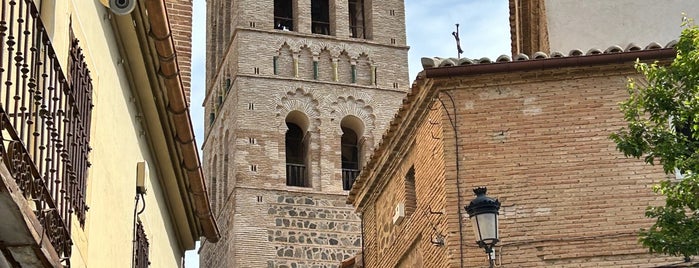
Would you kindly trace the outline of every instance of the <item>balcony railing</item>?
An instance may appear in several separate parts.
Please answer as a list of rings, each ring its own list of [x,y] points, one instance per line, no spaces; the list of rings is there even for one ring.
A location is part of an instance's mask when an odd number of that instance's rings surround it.
[[[83,55],[77,41],[71,37],[72,42],[68,61],[69,73],[66,77],[32,0],[3,0],[0,9],[0,129],[0,156],[42,225],[45,234],[60,257],[67,258],[71,255],[71,214],[75,214],[82,227],[87,209],[85,202],[86,173],[88,168],[89,138],[92,88],[90,76],[83,59]]]
[[[286,163],[286,182],[288,186],[308,187],[306,170],[306,166],[303,164]]]
[[[344,169],[343,167],[342,172],[342,180],[343,190],[349,190],[351,189],[354,182],[360,171],[356,169]]]
[[[287,17],[276,17],[275,15],[274,20],[274,28],[276,29],[283,30],[294,31],[293,22],[293,18]]]
[[[312,33],[318,34],[329,35],[330,35],[330,23],[326,21],[312,21]]]

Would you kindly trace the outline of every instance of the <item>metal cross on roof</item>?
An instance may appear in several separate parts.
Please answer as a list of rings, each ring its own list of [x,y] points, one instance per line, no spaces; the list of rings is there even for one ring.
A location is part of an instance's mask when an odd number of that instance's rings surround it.
[[[461,47],[460,45],[459,30],[459,25],[457,22],[456,27],[456,31],[452,33],[456,41],[457,49],[457,58],[460,59],[460,55],[464,52]]]

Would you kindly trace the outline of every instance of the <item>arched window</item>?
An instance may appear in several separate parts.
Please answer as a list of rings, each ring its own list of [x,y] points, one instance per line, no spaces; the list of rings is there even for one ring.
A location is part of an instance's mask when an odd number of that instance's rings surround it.
[[[342,182],[343,190],[350,190],[360,170],[360,153],[361,151],[360,136],[363,131],[363,123],[357,117],[351,116],[346,116],[341,122],[341,128],[343,132],[341,139]]]
[[[308,154],[309,140],[307,131],[305,130],[308,125],[308,120],[304,115],[296,111],[289,114],[286,119],[287,131],[285,135],[286,163],[286,185],[291,186],[310,187],[310,179],[308,167]]]

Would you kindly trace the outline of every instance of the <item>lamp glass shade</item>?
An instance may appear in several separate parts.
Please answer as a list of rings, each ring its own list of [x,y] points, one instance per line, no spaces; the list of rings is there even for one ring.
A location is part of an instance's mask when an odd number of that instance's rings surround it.
[[[475,221],[472,225],[473,225],[476,238],[478,242],[482,242],[486,244],[493,244],[499,240],[498,231],[498,224],[497,213],[483,213],[473,216],[471,219]]]

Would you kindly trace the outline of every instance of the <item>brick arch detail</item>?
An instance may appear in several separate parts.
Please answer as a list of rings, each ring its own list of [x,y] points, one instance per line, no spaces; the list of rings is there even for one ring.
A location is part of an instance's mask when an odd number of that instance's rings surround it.
[[[342,131],[340,126],[340,122],[345,116],[352,115],[360,119],[364,123],[365,127],[364,132],[361,136],[371,139],[375,126],[374,124],[376,116],[374,115],[373,108],[362,99],[355,98],[354,96],[349,96],[345,97],[339,97],[330,104],[331,108],[330,116],[335,125],[334,128],[336,134],[341,135]]]
[[[280,133],[285,133],[286,129],[284,123],[284,119],[291,111],[299,111],[305,114],[309,120],[309,126],[308,131],[314,132],[318,130],[320,125],[320,116],[319,101],[313,96],[313,90],[307,90],[301,87],[297,87],[294,89],[286,92],[286,94],[278,95],[275,101],[276,105],[276,117],[281,118],[279,129]]]
[[[314,56],[316,56],[320,54],[322,50],[326,50],[330,51],[332,58],[337,58],[346,53],[352,61],[356,61],[360,56],[364,56],[373,64],[374,62],[370,55],[372,54],[370,52],[366,47],[351,45],[343,43],[337,44],[331,44],[324,41],[320,41],[308,39],[303,39],[297,40],[289,38],[277,38],[275,41],[275,47],[277,47],[277,53],[279,53],[285,45],[288,46],[293,53],[299,53],[303,47],[309,48]]]

